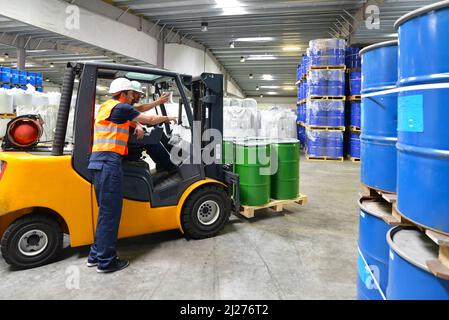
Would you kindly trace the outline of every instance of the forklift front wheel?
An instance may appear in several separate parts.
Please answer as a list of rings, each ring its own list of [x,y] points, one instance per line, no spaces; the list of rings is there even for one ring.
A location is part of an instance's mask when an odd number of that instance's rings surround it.
[[[7,263],[17,268],[22,269],[32,268],[47,264],[53,260],[62,249],[63,241],[63,234],[59,223],[50,217],[38,214],[33,214],[21,218],[17,220],[8,227],[1,241],[1,250],[3,257]]]
[[[225,191],[221,186],[213,185],[207,185],[201,187],[193,192],[189,197],[185,203],[181,215],[181,220],[183,229],[186,237],[193,239],[202,239],[215,236],[224,226],[229,219],[230,213],[230,201]]]

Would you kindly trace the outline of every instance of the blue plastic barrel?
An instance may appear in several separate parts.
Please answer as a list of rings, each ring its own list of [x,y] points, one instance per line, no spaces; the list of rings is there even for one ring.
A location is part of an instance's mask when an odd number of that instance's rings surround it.
[[[361,180],[366,186],[389,192],[396,192],[396,165],[397,119],[397,93],[382,93],[382,91],[395,88],[397,80],[397,41],[389,41],[367,47],[360,51],[362,58],[362,98],[361,126],[363,130],[361,137]]]
[[[32,84],[30,85],[36,86],[36,73],[34,72],[27,72],[27,84]]]
[[[327,100],[327,126],[338,127],[344,126],[345,124],[345,105],[344,101],[331,100]]]
[[[342,157],[343,155],[343,132],[341,131],[327,131],[329,132],[325,132],[326,140],[326,145],[325,156],[331,157],[334,158]]]
[[[19,70],[19,84],[22,85],[26,85],[27,83],[27,72],[23,70]]]
[[[353,101],[351,102],[350,103],[350,125],[352,126],[361,127],[361,102],[359,101]]]
[[[349,152],[351,157],[356,158],[360,158],[360,134],[358,133],[351,133],[350,140],[350,150]]]
[[[396,227],[387,233],[387,240],[390,246],[389,263],[389,275],[387,291],[386,295],[388,300],[449,300],[449,281],[437,277],[431,273],[427,266],[427,262],[438,259],[438,246],[422,232],[416,228]]]
[[[310,65],[314,66],[333,65],[344,65],[345,61],[345,50],[346,45],[345,40],[341,39],[317,39],[309,41],[309,53]]]
[[[342,70],[323,70],[310,70],[307,82],[308,96],[345,96],[345,72]]]
[[[13,69],[11,69],[11,84],[15,84],[16,85],[20,84],[19,81],[19,70]]]
[[[11,81],[11,68],[3,67],[1,68],[0,69],[1,71],[0,82],[6,83],[10,83]]]
[[[356,95],[360,95],[361,93],[361,72],[359,71],[351,71],[350,74],[350,78],[349,82],[350,88],[350,94],[351,96]]]
[[[37,72],[36,74],[35,72],[36,82],[36,86],[43,86],[43,74],[41,72]]]
[[[357,289],[359,299],[378,300],[383,300],[385,296],[388,282],[388,264],[389,246],[386,239],[386,235],[390,229],[390,225],[384,221],[384,217],[391,216],[391,206],[382,199],[361,198],[359,202],[360,211],[359,220],[359,235],[358,244],[360,261],[358,267],[359,279]],[[360,270],[361,266],[365,269]]]
[[[448,101],[449,93],[449,38],[447,34],[449,29],[449,2],[445,1],[419,9],[399,19],[395,25],[399,30],[400,47],[399,72],[399,85],[401,90],[398,101],[398,207],[400,212],[415,223],[449,234],[449,127],[448,123],[449,115]]]

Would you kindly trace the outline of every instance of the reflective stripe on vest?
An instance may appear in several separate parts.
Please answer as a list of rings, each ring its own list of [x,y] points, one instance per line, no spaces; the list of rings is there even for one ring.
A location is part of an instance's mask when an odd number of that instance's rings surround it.
[[[117,124],[108,120],[114,107],[118,105],[120,101],[111,99],[102,104],[97,115],[94,128],[94,135],[92,152],[101,152],[105,151],[114,152],[123,155],[128,155],[128,149],[127,144],[128,144],[130,121],[128,121],[122,124]]]

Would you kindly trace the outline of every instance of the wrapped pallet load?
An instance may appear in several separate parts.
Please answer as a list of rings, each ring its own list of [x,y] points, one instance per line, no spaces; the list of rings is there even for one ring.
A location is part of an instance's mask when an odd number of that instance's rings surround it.
[[[223,115],[224,122],[223,125],[223,135],[226,137],[253,137],[257,135],[257,132],[260,125],[260,119],[259,110],[252,108],[247,108],[231,106],[224,108]]]
[[[242,107],[247,108],[252,108],[257,109],[257,101],[255,99],[249,98],[248,99],[244,99],[242,102]]]
[[[292,110],[283,108],[275,107],[269,108],[271,109],[261,111],[261,127],[259,132],[259,136],[264,137],[278,139],[297,138],[296,114]]]

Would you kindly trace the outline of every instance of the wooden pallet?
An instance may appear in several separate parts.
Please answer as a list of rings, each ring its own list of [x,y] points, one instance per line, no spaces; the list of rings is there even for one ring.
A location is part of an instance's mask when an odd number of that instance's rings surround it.
[[[245,217],[248,218],[253,218],[255,215],[255,211],[262,209],[270,208],[276,212],[281,212],[283,211],[285,206],[291,204],[295,204],[304,205],[306,204],[308,200],[307,196],[301,194],[298,198],[293,199],[289,200],[273,200],[266,204],[267,205],[259,206],[248,206],[242,205],[241,207],[240,214]]]
[[[297,125],[304,127],[306,127],[305,123],[302,121],[297,121]]]
[[[14,113],[3,113],[1,114],[0,115],[0,119],[12,119],[16,117],[16,114]]]
[[[346,100],[346,96],[311,96],[306,99],[308,99],[312,101],[317,100],[329,100],[344,101]]]
[[[361,95],[351,95],[353,96],[349,96],[348,99],[350,101],[361,101]]]
[[[349,160],[354,163],[359,163],[361,161],[360,158],[354,157],[349,157]]]
[[[381,199],[391,205],[391,214],[381,216],[382,218],[387,224],[395,226],[400,225],[407,226],[411,225],[410,221],[403,218],[398,211],[396,206],[397,200],[397,193],[386,192],[378,189],[372,188],[362,184],[362,191],[360,195],[362,199]]]
[[[361,127],[355,126],[349,126],[349,130],[352,132],[357,133],[361,133]]]
[[[357,72],[361,72],[361,68],[347,68],[346,71],[346,73]]]
[[[397,199],[397,197],[396,193],[385,191],[367,186],[363,184],[362,183],[362,188],[361,197],[381,197],[389,203],[395,203]]]
[[[312,70],[341,70],[345,71],[346,69],[346,65],[326,65],[322,66],[310,66],[309,71]]]
[[[306,154],[305,156],[308,161],[317,161],[321,162],[325,161],[332,162],[344,162],[344,157],[336,157],[318,156],[310,155]]]
[[[425,233],[433,242],[439,246],[439,250],[438,259],[425,261],[429,270],[436,276],[445,280],[449,280],[449,236],[435,231],[430,230],[426,230]]]
[[[347,129],[343,126],[339,126],[335,127],[331,126],[318,126],[305,124],[304,126],[308,129],[310,130],[319,131],[344,131]]]

